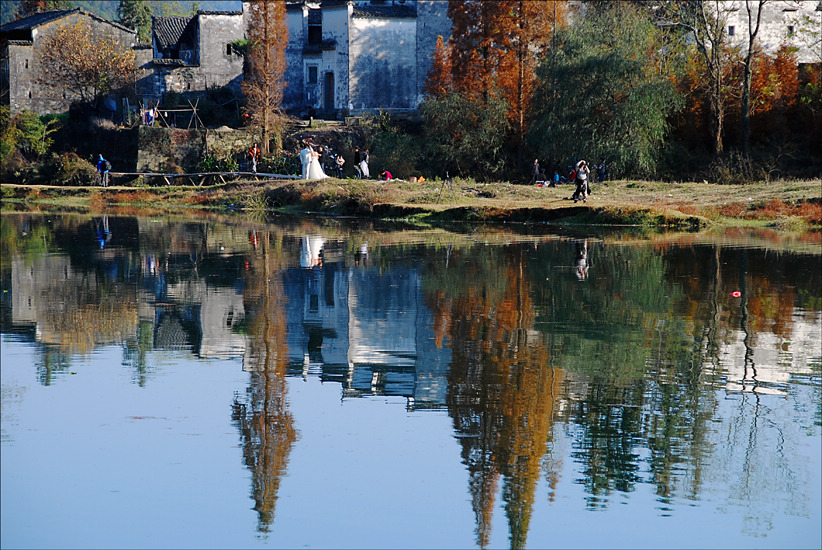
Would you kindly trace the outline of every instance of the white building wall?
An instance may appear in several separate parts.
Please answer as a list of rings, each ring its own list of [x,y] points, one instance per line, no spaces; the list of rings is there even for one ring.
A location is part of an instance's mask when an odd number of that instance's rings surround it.
[[[205,88],[224,86],[230,84],[238,85],[242,76],[243,64],[243,57],[227,50],[228,43],[244,37],[244,28],[243,17],[238,15],[212,14],[200,14],[199,18],[200,48],[200,66],[205,74]]]
[[[394,19],[351,18],[350,67],[350,86],[351,104],[354,109],[415,108],[417,104],[416,19],[408,18]]]
[[[336,41],[335,49],[323,50],[322,55],[322,69],[319,78],[321,90],[320,109],[325,108],[324,101],[325,95],[328,91],[326,87],[326,77],[327,73],[333,74],[333,110],[345,109],[349,101],[349,22],[351,18],[352,7],[348,3],[323,8],[323,41]]]
[[[822,3],[818,0],[775,0],[766,4],[763,9],[758,41],[764,52],[773,56],[783,43],[797,48],[798,63],[822,63],[822,43],[819,36],[822,31]],[[721,3],[727,27],[730,43],[746,49],[748,40],[748,11],[746,7],[746,0],[735,0]],[[747,0],[752,10],[752,21],[755,25],[758,2]]]

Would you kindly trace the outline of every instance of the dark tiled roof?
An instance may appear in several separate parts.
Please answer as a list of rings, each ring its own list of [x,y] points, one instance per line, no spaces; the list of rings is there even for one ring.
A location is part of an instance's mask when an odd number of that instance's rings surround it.
[[[153,17],[153,33],[159,48],[161,49],[176,46],[184,37],[188,43],[194,44],[194,18],[190,17]]]
[[[169,58],[153,58],[152,63],[156,65],[171,66],[187,66],[187,63],[183,59]]]
[[[353,9],[353,17],[366,18],[415,18],[417,14],[414,7],[405,5],[355,5]]]
[[[47,23],[64,17],[73,12],[78,11],[76,8],[71,10],[63,10],[40,13],[30,16],[5,24],[0,27],[0,32],[6,32],[20,30],[29,30]]]

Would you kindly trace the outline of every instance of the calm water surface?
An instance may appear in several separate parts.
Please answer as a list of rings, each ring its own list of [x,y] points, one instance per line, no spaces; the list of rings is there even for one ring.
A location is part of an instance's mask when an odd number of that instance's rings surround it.
[[[788,239],[766,231],[715,235],[551,234],[504,228],[417,231],[338,221],[137,218],[124,216],[2,214],[2,547],[63,548],[296,548],[608,548],[820,548],[822,540],[822,241],[817,233]]]

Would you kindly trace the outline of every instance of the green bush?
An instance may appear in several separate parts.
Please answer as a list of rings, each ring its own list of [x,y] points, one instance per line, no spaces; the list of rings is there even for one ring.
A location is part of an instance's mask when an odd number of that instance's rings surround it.
[[[36,180],[31,183],[55,185],[86,186],[95,184],[97,177],[96,166],[72,152],[65,152],[60,154],[52,153],[46,161],[41,164],[36,176],[32,173],[31,177]]]
[[[390,171],[394,177],[407,178],[419,175],[423,152],[423,145],[420,139],[414,136],[390,129],[377,134],[374,144],[374,152],[372,162],[372,173],[377,174],[385,170]]]

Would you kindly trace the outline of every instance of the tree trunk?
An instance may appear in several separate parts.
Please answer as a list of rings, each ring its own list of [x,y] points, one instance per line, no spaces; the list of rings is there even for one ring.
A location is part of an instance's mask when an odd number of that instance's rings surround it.
[[[744,71],[743,88],[741,103],[741,137],[743,154],[747,157],[749,156],[750,124],[750,107],[751,79],[752,71],[750,54],[746,59]]]
[[[713,141],[712,145],[714,154],[721,154],[724,150],[723,138],[724,108],[721,92],[721,81],[717,78],[711,87],[710,107],[711,119],[711,128]]]

